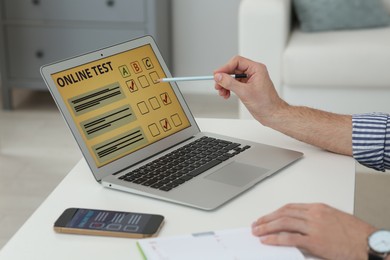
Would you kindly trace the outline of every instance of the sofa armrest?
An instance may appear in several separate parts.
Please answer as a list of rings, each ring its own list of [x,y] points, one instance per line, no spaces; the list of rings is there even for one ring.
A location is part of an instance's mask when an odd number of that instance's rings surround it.
[[[242,0],[240,4],[238,19],[238,40],[239,54],[250,59],[263,63],[267,66],[270,76],[274,83],[276,89],[281,95],[281,81],[282,55],[286,47],[292,26],[291,21],[291,0]],[[244,110],[242,117],[240,107],[240,117],[248,118],[248,111],[246,117]]]

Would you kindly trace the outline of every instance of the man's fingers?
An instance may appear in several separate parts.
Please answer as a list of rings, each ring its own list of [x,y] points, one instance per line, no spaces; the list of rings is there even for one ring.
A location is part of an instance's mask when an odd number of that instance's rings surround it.
[[[218,85],[226,89],[229,89],[230,91],[231,84],[231,80],[230,82],[231,77],[228,74],[224,73],[217,73],[214,75],[214,79]]]
[[[304,235],[297,233],[281,233],[277,234],[274,234],[265,236],[260,238],[260,240],[263,244],[279,246],[290,246],[297,247],[301,249],[306,249],[306,248],[308,244],[307,237]]]
[[[230,73],[245,73],[250,67],[251,69],[251,65],[253,62],[252,60],[239,56],[234,56],[234,57],[230,59],[228,63],[216,70],[215,69],[215,73],[221,72]]]
[[[239,88],[243,83],[242,83],[233,77],[228,74],[224,73],[217,73],[214,75],[214,79],[216,83],[217,84],[221,87],[225,89],[230,90],[234,92],[236,92],[235,90]],[[242,88],[246,86],[241,86],[241,88]],[[215,88],[218,89],[218,87]]]
[[[228,99],[230,96],[230,91],[226,89],[222,88],[218,91],[220,96],[226,99]]]
[[[269,214],[262,217],[261,217],[253,223],[253,225],[257,225],[269,222],[282,217],[289,217],[300,218],[305,219],[306,217],[307,210],[309,209],[308,205],[304,204],[294,203],[296,204],[288,204]]]
[[[278,233],[283,232],[306,234],[308,233],[308,228],[307,221],[303,219],[299,218],[289,217],[280,217],[282,218],[277,218],[277,219],[267,223],[253,226],[252,231],[253,235],[257,236],[261,236]]]

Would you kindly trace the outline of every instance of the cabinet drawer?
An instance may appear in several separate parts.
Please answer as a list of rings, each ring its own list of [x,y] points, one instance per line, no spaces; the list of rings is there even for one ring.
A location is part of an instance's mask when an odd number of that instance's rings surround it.
[[[124,22],[145,22],[145,5],[146,1],[140,0],[5,0],[5,11],[6,19],[25,20],[50,20],[73,21],[101,21]]]
[[[144,35],[145,31],[142,30],[108,29],[61,28],[61,31],[54,27],[39,27],[35,28],[18,26],[7,26],[6,31],[8,50],[7,56],[8,70],[8,76],[11,78],[22,78],[26,79],[41,78],[39,70],[42,65],[101,48],[137,37]]]

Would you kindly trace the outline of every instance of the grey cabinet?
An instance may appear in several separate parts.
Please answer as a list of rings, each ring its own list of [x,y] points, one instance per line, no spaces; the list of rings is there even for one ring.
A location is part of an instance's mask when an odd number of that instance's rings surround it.
[[[46,90],[39,71],[41,65],[125,41],[148,34],[154,37],[165,59],[170,67],[170,0],[165,0],[32,0],[0,0],[0,69],[3,109],[12,109],[12,88],[24,88],[40,90]]]

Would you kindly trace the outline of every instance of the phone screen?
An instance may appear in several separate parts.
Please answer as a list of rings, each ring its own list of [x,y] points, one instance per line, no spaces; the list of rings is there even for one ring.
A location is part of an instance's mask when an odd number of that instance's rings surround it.
[[[88,229],[103,230],[121,232],[140,233],[139,231],[144,229],[146,225],[149,221],[152,215],[147,215],[134,213],[122,212],[110,211],[106,211],[87,209],[78,209],[76,213],[66,227]]]
[[[141,234],[145,236],[150,236],[158,232],[164,219],[164,216],[158,215],[129,212],[115,211],[79,208],[70,208],[65,211],[55,223],[54,227],[56,231],[66,233],[92,234],[101,235],[114,235],[119,233],[123,233],[119,236],[127,236],[124,234]]]

